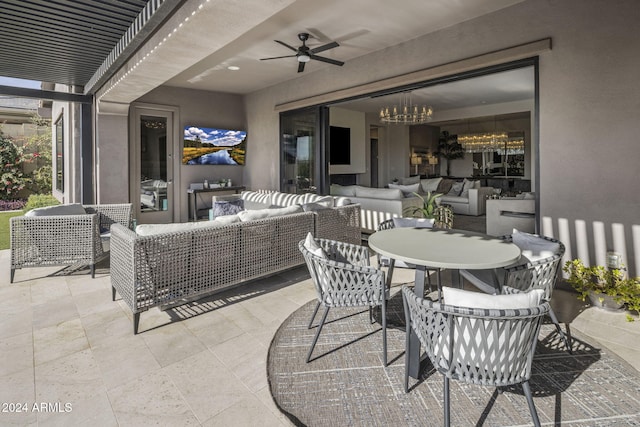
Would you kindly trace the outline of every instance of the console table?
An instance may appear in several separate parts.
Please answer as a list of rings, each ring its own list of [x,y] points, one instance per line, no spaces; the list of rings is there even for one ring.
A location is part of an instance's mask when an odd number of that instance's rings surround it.
[[[200,193],[204,193],[227,192],[232,191],[237,194],[245,190],[247,188],[243,186],[230,186],[226,187],[209,188],[197,189],[187,189],[188,201],[188,215],[189,221],[197,221],[198,217],[198,211],[197,207],[198,203],[198,199],[197,195]]]

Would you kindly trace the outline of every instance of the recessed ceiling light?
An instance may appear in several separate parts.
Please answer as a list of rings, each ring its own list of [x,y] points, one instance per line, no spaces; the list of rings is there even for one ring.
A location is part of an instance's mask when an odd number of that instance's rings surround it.
[[[236,71],[240,69],[238,66],[228,66],[227,69],[229,70]]]

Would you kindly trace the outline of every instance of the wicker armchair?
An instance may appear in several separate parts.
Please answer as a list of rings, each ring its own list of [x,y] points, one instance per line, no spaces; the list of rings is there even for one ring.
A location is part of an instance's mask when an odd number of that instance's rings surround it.
[[[337,307],[351,307],[364,306],[369,307],[370,321],[372,321],[371,307],[381,306],[382,315],[383,359],[384,366],[387,366],[386,313],[386,303],[388,296],[385,285],[385,274],[380,270],[369,266],[369,251],[367,247],[325,239],[314,239],[327,255],[327,258],[312,254],[304,245],[304,241],[299,242],[299,249],[303,255],[317,292],[318,301],[307,328],[311,329],[314,320],[321,305],[325,307],[324,313],[317,329],[314,339],[307,356],[307,362],[309,362],[330,308]]]
[[[104,254],[103,239],[108,239],[108,230],[113,223],[120,223],[129,228],[131,221],[132,204],[104,204],[102,205],[83,205],[86,215],[66,215],[36,216],[32,217],[24,216],[10,218],[10,230],[11,264],[10,281],[13,282],[16,269],[35,267],[40,267],[74,265],[90,265],[92,278],[95,277],[95,264]]]
[[[528,262],[524,264],[497,270],[461,270],[459,274],[483,292],[495,294],[505,294],[505,287],[518,291],[526,292],[532,289],[540,289],[544,291],[543,298],[549,302],[557,281],[561,260],[565,252],[565,246],[558,240],[542,236],[535,236],[542,240],[556,245],[557,249],[550,257]],[[566,347],[571,354],[571,345],[566,335],[560,326],[558,318],[550,307],[549,315]],[[507,242],[512,242],[512,235],[500,237]],[[526,250],[525,246],[520,249]]]
[[[450,426],[449,380],[453,379],[461,382],[486,386],[500,387],[522,384],[534,425],[540,425],[529,384],[533,357],[542,318],[549,310],[549,304],[545,302],[533,308],[496,310],[459,307],[438,303],[418,297],[410,288],[402,287],[407,328],[406,341],[408,347],[410,334],[412,329],[417,335],[435,369],[444,376],[444,426]],[[405,392],[408,392],[408,372],[409,360],[405,360]],[[410,352],[405,351],[407,359]]]

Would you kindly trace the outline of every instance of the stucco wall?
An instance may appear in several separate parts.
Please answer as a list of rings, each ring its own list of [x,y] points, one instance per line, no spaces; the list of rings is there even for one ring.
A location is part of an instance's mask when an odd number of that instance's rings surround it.
[[[560,237],[568,245],[568,257],[579,256],[589,263],[603,263],[606,248],[614,248],[623,255],[633,274],[640,269],[640,227],[637,214],[640,210],[640,196],[632,190],[637,178],[638,163],[637,136],[640,132],[640,86],[637,82],[637,71],[640,67],[640,39],[632,32],[640,18],[640,8],[636,0],[530,0],[502,10],[413,40],[398,46],[348,61],[344,67],[330,67],[249,95],[245,98],[249,131],[263,142],[261,164],[275,165],[270,167],[245,168],[245,181],[250,185],[278,187],[278,114],[273,108],[277,104],[431,67],[549,37],[554,41],[552,51],[540,55],[539,89],[540,211],[543,218],[544,234]]]

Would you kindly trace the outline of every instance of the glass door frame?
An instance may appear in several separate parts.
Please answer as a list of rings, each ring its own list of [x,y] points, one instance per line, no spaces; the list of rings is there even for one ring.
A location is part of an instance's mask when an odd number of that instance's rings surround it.
[[[165,223],[180,222],[182,201],[182,196],[180,181],[181,151],[182,145],[180,137],[179,118],[179,107],[141,103],[132,103],[129,116],[129,135],[130,145],[129,166],[130,174],[129,178],[130,188],[130,195],[133,206],[134,217],[138,223]],[[141,116],[154,116],[166,118],[167,122],[167,198],[169,202],[167,211],[147,212],[141,212],[140,205],[141,172],[140,155],[142,144],[140,132]]]
[[[329,126],[329,108],[326,106],[314,106],[280,113],[280,186],[279,191],[285,191],[287,184],[286,168],[285,136],[283,132],[285,125],[285,121],[290,120],[296,116],[301,115],[307,115],[311,114],[315,115],[315,123],[314,130],[316,143],[314,145],[314,182],[316,185],[316,194],[324,195],[328,194],[329,188],[328,184],[329,172],[329,165],[327,161],[329,158],[329,146],[328,142]]]

